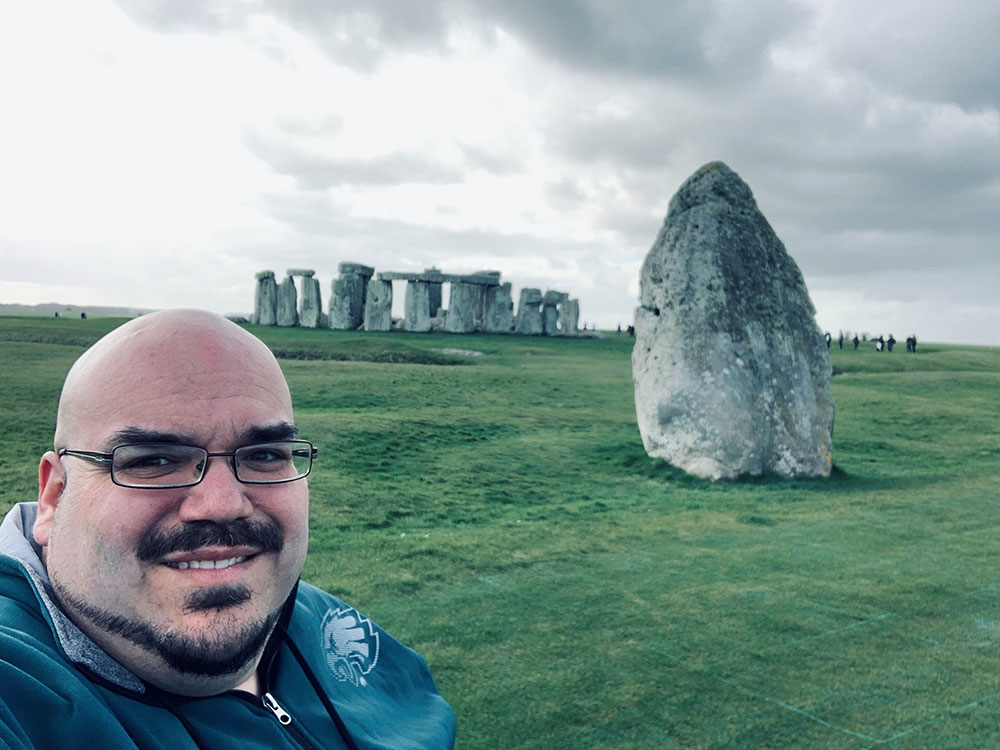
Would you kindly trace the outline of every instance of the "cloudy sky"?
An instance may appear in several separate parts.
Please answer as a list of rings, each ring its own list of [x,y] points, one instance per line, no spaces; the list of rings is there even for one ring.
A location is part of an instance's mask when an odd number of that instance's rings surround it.
[[[920,339],[1000,345],[1000,16],[996,0],[755,0],[367,0],[200,0],[36,0],[0,4],[0,302],[202,307],[220,312],[250,312],[257,270],[314,267],[326,297],[340,261],[362,262],[383,270],[501,271],[517,293],[525,286],[565,290],[580,299],[581,319],[605,328],[630,322],[637,297],[639,269],[678,186],[704,162],[722,159],[750,185],[760,207],[804,273],[822,328],[919,335]]]

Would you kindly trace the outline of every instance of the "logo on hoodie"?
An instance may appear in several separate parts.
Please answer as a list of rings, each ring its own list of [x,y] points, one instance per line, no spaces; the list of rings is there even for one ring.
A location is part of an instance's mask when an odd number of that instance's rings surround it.
[[[365,677],[376,665],[379,652],[379,641],[378,634],[372,622],[353,608],[348,607],[329,610],[323,618],[321,629],[324,652],[327,664],[334,676],[340,681],[363,686],[367,684]]]

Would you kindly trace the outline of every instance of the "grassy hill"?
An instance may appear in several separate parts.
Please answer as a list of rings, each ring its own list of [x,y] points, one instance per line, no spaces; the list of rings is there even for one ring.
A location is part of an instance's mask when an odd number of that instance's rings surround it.
[[[703,748],[980,748],[1000,746],[1000,485],[1000,349],[920,344],[919,353],[834,350],[835,472],[829,481],[750,480],[713,486],[646,457],[635,425],[628,337],[576,340],[486,336],[371,334],[250,327],[278,353],[290,383],[302,434],[321,447],[313,477],[311,547],[304,577],[349,601],[427,657],[441,689],[458,712],[461,750],[533,748],[540,750]],[[60,382],[76,355],[121,319],[61,320],[0,317],[0,382],[3,391],[0,510],[34,497],[37,457],[50,446]],[[455,348],[483,352],[480,357],[438,350]]]

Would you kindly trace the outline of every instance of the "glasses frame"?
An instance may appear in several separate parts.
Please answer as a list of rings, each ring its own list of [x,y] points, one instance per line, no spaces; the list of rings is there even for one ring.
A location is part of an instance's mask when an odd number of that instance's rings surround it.
[[[226,457],[230,468],[237,481],[244,484],[259,485],[281,484],[300,480],[305,478],[311,473],[312,465],[318,454],[318,448],[309,441],[296,439],[290,439],[251,444],[239,447],[231,452],[211,452],[199,446],[168,443],[170,447],[194,448],[204,454],[199,475],[196,480],[182,483],[158,485],[136,484],[119,481],[114,470],[114,453],[121,448],[161,445],[157,443],[132,443],[115,446],[108,453],[60,448],[57,453],[58,457],[69,456],[79,458],[108,468],[112,481],[115,485],[127,488],[151,490],[184,488],[194,486],[202,482],[207,471],[208,459],[214,457]],[[304,474],[291,478],[272,480],[251,480],[243,479],[237,474],[235,458],[237,452],[250,448],[275,444],[276,443],[291,443],[309,447],[309,464]]]

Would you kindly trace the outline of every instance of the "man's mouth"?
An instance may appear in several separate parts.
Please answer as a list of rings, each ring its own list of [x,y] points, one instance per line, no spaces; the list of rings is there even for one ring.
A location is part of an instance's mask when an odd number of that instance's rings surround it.
[[[247,556],[238,556],[219,560],[196,560],[163,563],[173,569],[183,570],[191,568],[196,569],[224,569],[247,560]]]

